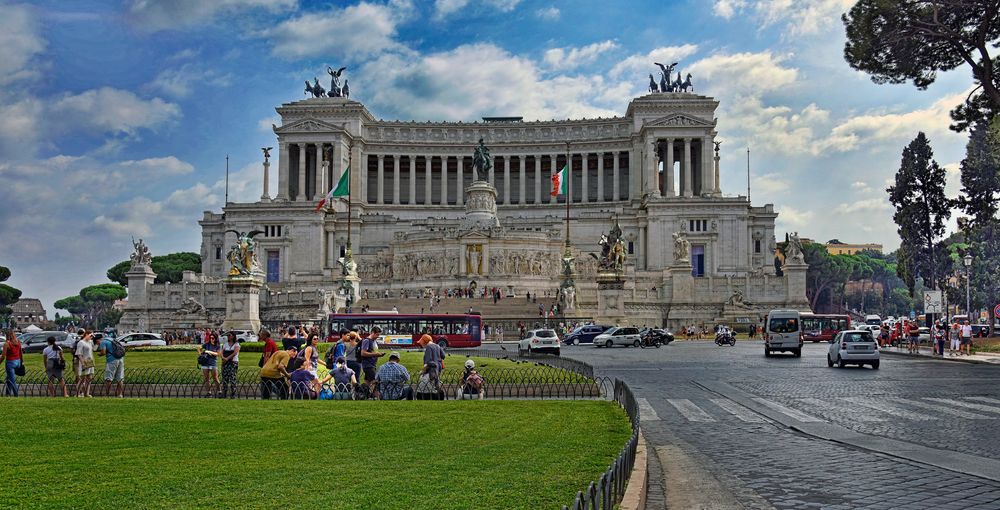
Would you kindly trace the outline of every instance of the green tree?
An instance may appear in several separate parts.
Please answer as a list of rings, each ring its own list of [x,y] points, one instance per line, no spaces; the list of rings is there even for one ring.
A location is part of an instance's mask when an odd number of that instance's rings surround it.
[[[86,313],[87,308],[83,300],[78,294],[74,296],[70,296],[56,301],[53,305],[58,309],[62,309],[67,311],[74,315],[80,315]]]
[[[1000,61],[989,53],[1000,36],[1000,3],[995,0],[860,0],[842,17],[846,30],[845,59],[852,68],[868,73],[875,83],[903,83],[910,81],[919,89],[925,89],[936,80],[937,72],[953,70],[962,65],[970,66],[976,87],[964,103],[952,111],[953,129],[960,131],[1000,109],[1000,84],[996,70]]]
[[[9,316],[12,314],[12,310],[9,306],[18,301],[22,295],[22,291],[6,284],[0,283],[0,317],[0,322],[6,322]],[[3,282],[9,279],[11,272],[9,268],[0,265],[0,282]]]
[[[970,285],[973,309],[990,308],[1000,299],[1000,282],[995,275],[1000,274],[1000,223],[996,218],[1000,193],[1000,140],[990,132],[989,128],[983,121],[973,127],[966,149],[966,155],[961,164],[962,193],[958,203],[968,217],[959,219],[968,244],[962,255],[967,253],[972,256],[972,265],[969,269]]]
[[[807,274],[807,297],[813,310],[819,311],[824,300],[830,304],[841,302],[844,287],[854,270],[854,265],[850,257],[830,255],[824,246],[816,243],[803,243],[803,251],[805,262],[810,265]]]
[[[920,132],[917,136],[903,151],[901,165],[895,176],[895,184],[887,189],[890,201],[895,207],[894,220],[902,242],[898,254],[900,258],[899,274],[906,282],[912,296],[914,295],[916,279],[923,278],[931,288],[937,288],[943,274],[940,270],[941,258],[941,248],[939,241],[945,233],[945,222],[951,216],[952,201],[945,196],[945,172],[933,158],[933,152],[924,133]]]
[[[115,301],[123,299],[127,296],[126,289],[117,283],[93,285],[86,287],[80,291],[79,295],[65,298],[55,302],[56,308],[67,310],[74,315],[78,315],[83,323],[96,327],[103,327],[116,324],[121,315],[112,308]]]
[[[190,252],[180,252],[159,256],[154,256],[151,261],[151,268],[157,276],[155,283],[176,283],[182,280],[183,271],[189,271],[201,272],[201,258],[199,254]],[[131,266],[131,261],[125,260],[108,269],[107,274],[108,279],[123,286],[127,286],[127,279],[125,275]]]

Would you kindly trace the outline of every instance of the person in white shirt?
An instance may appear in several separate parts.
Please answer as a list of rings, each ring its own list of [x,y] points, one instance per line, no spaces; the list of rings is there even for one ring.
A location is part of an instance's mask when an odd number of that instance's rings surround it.
[[[91,390],[91,382],[95,371],[94,350],[94,345],[92,339],[92,332],[85,331],[83,336],[76,344],[74,355],[78,362],[79,370],[77,374],[76,393],[77,397],[92,397]]]
[[[960,354],[964,350],[966,355],[971,355],[971,344],[972,328],[971,324],[966,324],[962,325],[961,330],[961,345]]]
[[[48,345],[43,351],[43,356],[48,382],[47,387],[48,395],[52,397],[56,396],[55,383],[58,383],[62,389],[63,397],[68,397],[68,393],[64,378],[65,360],[63,356],[62,348],[56,344],[56,338],[52,336],[47,338]]]

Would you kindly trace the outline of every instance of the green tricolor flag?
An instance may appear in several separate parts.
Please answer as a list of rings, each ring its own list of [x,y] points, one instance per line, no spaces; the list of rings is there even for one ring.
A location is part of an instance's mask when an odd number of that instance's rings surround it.
[[[568,194],[568,163],[558,172],[552,175],[551,179],[552,181],[552,190],[550,194],[551,196],[566,195]]]
[[[342,175],[336,187],[330,190],[324,198],[319,203],[316,208],[317,212],[325,206],[333,197],[345,197],[349,196],[350,190],[349,188],[350,184],[350,167],[348,167]]]

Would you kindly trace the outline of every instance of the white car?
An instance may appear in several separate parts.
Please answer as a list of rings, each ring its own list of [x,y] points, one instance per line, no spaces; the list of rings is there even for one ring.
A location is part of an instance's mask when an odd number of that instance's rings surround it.
[[[880,362],[879,348],[876,340],[870,331],[856,329],[839,332],[830,343],[827,359],[828,366],[832,367],[836,364],[839,368],[843,368],[848,364],[855,364],[859,366],[870,364],[873,369],[878,369]]]
[[[244,342],[256,342],[259,340],[258,335],[254,332],[250,330],[233,330],[231,332],[236,334],[237,342],[241,343]],[[222,338],[223,342],[229,332],[223,334]]]
[[[537,329],[528,331],[523,338],[519,340],[518,349],[519,355],[541,353],[546,353],[560,355],[560,341],[555,331],[551,329]]]
[[[641,338],[638,328],[632,327],[614,327],[595,337],[593,343],[595,347],[612,347],[615,345],[619,345],[639,347],[641,344]]]
[[[131,333],[122,336],[117,339],[124,347],[139,347],[162,346],[167,346],[166,342],[157,334],[151,333]]]

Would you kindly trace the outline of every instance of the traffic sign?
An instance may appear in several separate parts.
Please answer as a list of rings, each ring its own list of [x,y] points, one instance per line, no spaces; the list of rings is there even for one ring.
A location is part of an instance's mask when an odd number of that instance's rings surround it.
[[[931,291],[924,291],[924,313],[944,313],[944,308],[942,296],[942,292],[938,290]]]
[[[1000,318],[1000,304],[998,304],[994,309],[993,311],[994,315],[996,318]]]

